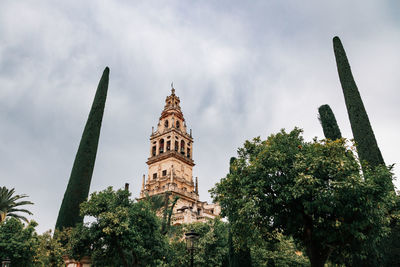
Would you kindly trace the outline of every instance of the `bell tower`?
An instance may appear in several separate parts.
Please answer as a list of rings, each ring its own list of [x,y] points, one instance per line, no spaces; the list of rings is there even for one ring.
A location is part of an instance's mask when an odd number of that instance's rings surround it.
[[[187,126],[180,105],[180,101],[179,97],[175,95],[175,90],[172,85],[171,94],[165,98],[165,105],[158,122],[156,130],[153,127],[150,139],[150,154],[147,160],[148,170],[148,176],[143,175],[143,181],[140,195],[140,199],[150,196],[169,193],[171,199],[175,196],[179,197],[172,214],[172,224],[177,224],[197,222],[203,222],[216,217],[220,215],[220,205],[209,203],[199,200],[198,185],[198,179],[193,180],[193,168],[195,164],[193,160],[193,142],[192,131],[187,132]]]
[[[193,143],[192,132],[188,133],[186,123],[180,105],[180,101],[179,97],[175,95],[175,90],[172,86],[171,95],[166,96],[165,105],[160,117],[156,130],[152,129],[152,133],[150,137],[150,154],[147,161],[148,169],[147,179],[143,175],[143,183],[140,198],[145,197],[147,193],[150,196],[169,192],[180,197],[180,202],[184,201],[187,206],[192,206],[199,200],[197,184],[197,177],[195,182],[192,173],[195,164],[192,157],[193,149]]]

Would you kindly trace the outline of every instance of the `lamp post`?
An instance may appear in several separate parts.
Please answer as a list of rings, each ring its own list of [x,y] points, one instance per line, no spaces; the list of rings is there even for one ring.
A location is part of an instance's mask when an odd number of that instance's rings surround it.
[[[190,230],[190,232],[186,233],[185,232],[186,246],[187,250],[189,250],[191,255],[190,266],[191,267],[195,266],[194,265],[194,251],[196,248],[196,243],[199,237],[199,234],[194,232],[194,230]]]

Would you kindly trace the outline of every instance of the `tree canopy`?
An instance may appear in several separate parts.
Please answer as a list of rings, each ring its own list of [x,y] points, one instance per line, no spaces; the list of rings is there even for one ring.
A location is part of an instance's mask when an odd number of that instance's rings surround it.
[[[145,201],[135,202],[129,198],[130,194],[128,190],[121,190],[115,191],[110,187],[103,191],[93,193],[87,202],[82,203],[81,208],[81,216],[89,216],[93,218],[93,221],[84,225],[79,225],[71,230],[67,247],[67,251],[70,257],[76,259],[90,255],[94,264],[110,265],[117,266],[152,266],[161,261],[165,255],[164,251],[167,249],[167,244],[166,239],[161,233],[161,224],[155,213],[151,208],[149,203]]]
[[[271,232],[277,231],[293,238],[295,242],[305,247],[312,266],[323,266],[333,251],[344,251],[356,243],[368,241],[369,246],[373,249],[387,231],[387,210],[391,200],[388,193],[391,183],[392,174],[384,167],[363,174],[369,178],[361,177],[359,165],[352,149],[344,139],[306,142],[301,136],[302,130],[296,128],[289,133],[282,131],[269,137],[264,142],[259,138],[245,142],[244,146],[238,150],[238,157],[232,164],[230,173],[218,183],[212,191],[213,198],[220,203],[223,216],[228,216],[237,244],[257,235],[268,237]]]
[[[190,255],[186,249],[184,234],[192,230],[200,235],[197,244],[197,248],[194,257],[194,265],[208,267],[227,266],[228,254],[228,228],[227,223],[222,222],[220,219],[215,219],[204,223],[200,222],[190,224],[176,225],[172,226],[169,234],[170,242],[169,241],[170,252],[167,266],[175,267],[182,266],[189,266],[190,260]]]
[[[3,260],[8,258],[12,262],[12,266],[20,267],[34,266],[34,262],[36,253],[36,249],[38,245],[37,235],[35,231],[35,227],[37,226],[37,223],[33,221],[29,222],[26,226],[18,219],[12,217],[7,219],[2,223],[0,223],[0,260],[3,259]]]

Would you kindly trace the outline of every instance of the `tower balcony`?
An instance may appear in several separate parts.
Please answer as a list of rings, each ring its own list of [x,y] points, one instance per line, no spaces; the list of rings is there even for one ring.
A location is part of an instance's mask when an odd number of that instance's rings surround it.
[[[141,197],[142,197],[146,195],[146,193],[150,196],[166,193],[164,192],[171,192],[188,198],[194,201],[199,199],[199,197],[197,193],[188,191],[178,187],[175,183],[168,183],[165,187],[161,187],[152,189],[146,189],[140,192]]]
[[[173,150],[169,150],[154,156],[150,157],[146,163],[149,165],[156,162],[172,157],[176,157],[175,158],[184,162],[191,166],[195,166],[195,164],[193,160],[185,155]]]

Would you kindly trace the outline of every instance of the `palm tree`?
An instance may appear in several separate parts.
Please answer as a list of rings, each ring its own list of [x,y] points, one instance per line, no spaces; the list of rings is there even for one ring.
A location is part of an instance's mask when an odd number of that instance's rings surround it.
[[[146,201],[150,204],[151,208],[151,210],[155,212],[159,212],[163,207],[164,209],[165,198],[164,194],[155,195],[149,196],[149,195],[146,191],[145,196],[145,201]]]
[[[5,220],[7,216],[12,217],[28,222],[27,218],[18,214],[15,213],[18,212],[23,212],[31,215],[33,214],[29,211],[30,210],[17,208],[17,207],[30,204],[34,204],[32,202],[28,201],[17,201],[23,198],[28,197],[27,195],[14,195],[15,190],[14,188],[10,190],[3,186],[4,187],[0,187],[0,223],[4,221]]]
[[[164,235],[168,233],[171,223],[171,219],[173,211],[174,208],[179,198],[179,196],[175,196],[173,200],[171,202],[170,199],[171,192],[167,192],[163,194],[149,196],[147,192],[146,195],[145,200],[149,202],[152,210],[158,214],[163,213],[162,224],[162,226],[161,231]]]

